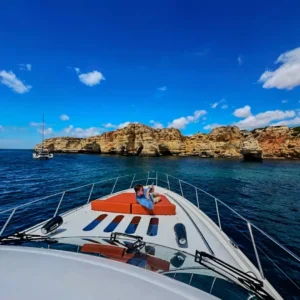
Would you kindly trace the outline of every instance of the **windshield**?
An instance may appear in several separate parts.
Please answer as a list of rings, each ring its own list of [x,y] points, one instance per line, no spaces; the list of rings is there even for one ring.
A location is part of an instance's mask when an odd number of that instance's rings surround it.
[[[252,299],[259,299],[252,293],[237,283],[232,281],[218,273],[197,263],[194,256],[183,251],[179,251],[171,248],[147,242],[137,253],[128,253],[126,246],[130,247],[134,242],[128,238],[117,239],[121,242],[119,244],[106,237],[66,237],[64,238],[55,238],[57,243],[48,245],[43,242],[27,242],[22,244],[23,246],[38,247],[44,247],[50,249],[68,251],[97,256],[128,264],[161,274],[189,285],[222,299],[249,299],[250,295]]]

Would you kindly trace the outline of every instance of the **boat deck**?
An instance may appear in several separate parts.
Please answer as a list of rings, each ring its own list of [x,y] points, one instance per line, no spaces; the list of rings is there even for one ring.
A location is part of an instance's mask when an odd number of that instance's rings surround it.
[[[142,236],[145,242],[157,244],[187,252],[188,253],[194,255],[196,250],[203,251],[211,254],[242,270],[255,272],[259,277],[259,273],[238,249],[234,247],[227,237],[205,214],[200,211],[191,203],[176,193],[160,187],[155,187],[156,192],[166,197],[170,202],[176,206],[176,215],[145,215],[118,213],[99,211],[92,211],[90,203],[84,206],[71,211],[62,215],[64,222],[53,236],[58,237],[103,237],[109,239],[112,232],[127,233]],[[185,225],[187,236],[187,245],[181,247],[177,242],[174,227],[177,223],[181,223]],[[41,225],[29,231],[30,233],[41,234]],[[123,193],[133,193],[133,189],[128,189],[113,195],[120,195]],[[140,221],[135,224],[131,224],[134,218]]]

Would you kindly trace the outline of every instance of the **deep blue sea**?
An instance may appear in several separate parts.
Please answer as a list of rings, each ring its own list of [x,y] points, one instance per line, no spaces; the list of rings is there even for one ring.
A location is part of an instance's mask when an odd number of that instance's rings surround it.
[[[266,160],[261,163],[247,163],[240,160],[206,159],[195,157],[161,157],[157,158],[89,155],[79,154],[55,154],[54,159],[45,161],[32,159],[32,151],[24,150],[0,150],[0,226],[0,230],[9,214],[1,214],[5,210],[39,198],[72,188],[90,183],[128,174],[145,173],[136,175],[136,179],[145,179],[147,171],[156,171],[149,174],[152,178],[158,172],[167,173],[195,185],[219,198],[253,223],[262,229],[300,257],[300,161],[288,161]],[[300,299],[300,290],[282,276],[282,273],[275,268],[274,262],[300,286],[300,265],[290,258],[288,254],[272,242],[267,240],[260,232],[253,228],[253,232],[265,274],[278,290],[283,293],[286,299]],[[60,199],[60,194],[22,209],[17,210],[6,233],[27,228],[39,221],[52,216]],[[222,228],[230,237],[247,255],[256,264],[255,258],[246,223],[241,221],[226,207],[219,205]],[[66,193],[59,212],[84,204],[88,198],[91,186],[79,190],[78,195],[75,191]],[[201,209],[217,222],[215,200],[199,192],[199,204]],[[95,186],[92,198],[100,197],[112,190],[115,181],[109,181],[102,185]],[[182,183],[183,195],[196,205],[195,190]],[[133,177],[129,176],[119,180],[114,191],[128,188]],[[180,187],[177,181],[169,177],[171,188],[180,193]],[[166,187],[166,178],[164,174],[158,173],[158,183]],[[148,184],[156,181],[151,179]]]

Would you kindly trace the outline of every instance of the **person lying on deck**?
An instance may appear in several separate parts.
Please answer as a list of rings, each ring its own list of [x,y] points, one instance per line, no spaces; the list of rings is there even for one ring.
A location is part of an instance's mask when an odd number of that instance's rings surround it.
[[[153,185],[147,189],[144,188],[143,185],[139,184],[137,184],[134,188],[136,194],[136,198],[139,204],[151,210],[155,209],[154,208],[153,203],[156,203],[160,201],[161,200],[157,193],[154,193],[154,187]]]

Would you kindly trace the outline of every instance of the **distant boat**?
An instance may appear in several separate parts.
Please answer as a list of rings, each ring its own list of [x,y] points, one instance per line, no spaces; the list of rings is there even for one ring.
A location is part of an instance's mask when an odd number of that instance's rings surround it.
[[[43,115],[42,132],[42,148],[40,149],[36,149],[34,153],[33,154],[33,158],[38,159],[48,159],[53,158],[53,154],[49,152],[50,151],[46,148],[44,148],[44,113]]]

